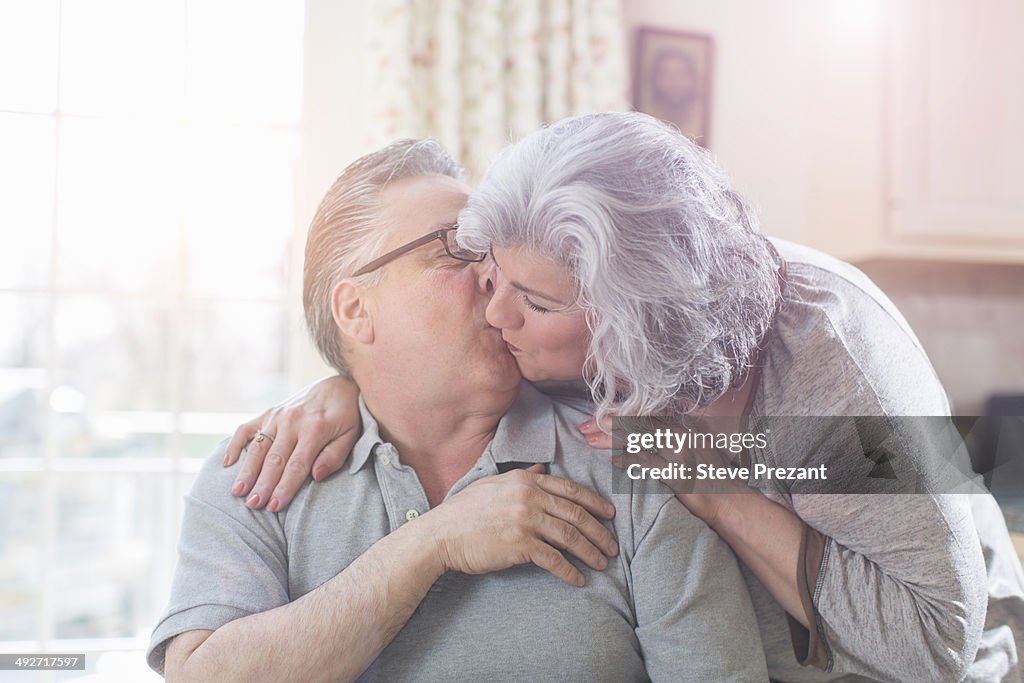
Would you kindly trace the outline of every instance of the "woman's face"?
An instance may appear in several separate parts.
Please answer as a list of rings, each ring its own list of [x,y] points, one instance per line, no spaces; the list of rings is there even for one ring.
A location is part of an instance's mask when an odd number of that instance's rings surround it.
[[[513,247],[505,248],[494,247],[483,267],[482,277],[489,279],[493,287],[493,296],[486,310],[486,319],[494,328],[499,328],[524,377],[530,381],[581,379],[590,339],[584,312],[575,302],[577,289],[573,279],[564,267],[530,249]]]

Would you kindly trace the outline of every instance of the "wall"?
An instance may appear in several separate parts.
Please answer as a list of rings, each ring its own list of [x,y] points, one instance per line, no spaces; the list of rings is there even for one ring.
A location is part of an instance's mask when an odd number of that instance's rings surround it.
[[[1024,336],[1021,332],[1021,322],[1024,318],[1024,265],[987,265],[887,260],[873,260],[856,264],[884,290],[901,311],[917,334],[951,399],[955,413],[963,415],[984,414],[984,401],[993,393],[1024,394]]]
[[[743,194],[755,203],[765,232],[814,246],[841,256],[856,254],[863,244],[860,238],[876,231],[882,221],[883,199],[882,14],[878,0],[778,0],[767,4],[740,0],[701,1],[623,0],[624,21],[632,41],[634,28],[642,25],[711,34],[715,42],[715,55],[710,148]]]

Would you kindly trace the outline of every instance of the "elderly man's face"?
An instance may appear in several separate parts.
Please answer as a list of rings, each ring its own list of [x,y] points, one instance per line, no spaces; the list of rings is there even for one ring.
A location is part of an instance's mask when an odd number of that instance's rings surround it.
[[[448,257],[440,241],[434,241],[392,261],[382,268],[382,281],[368,293],[373,309],[375,362],[408,374],[408,388],[417,387],[442,391],[469,391],[475,388],[503,391],[518,385],[520,373],[499,331],[489,326],[484,315],[488,299],[479,286],[475,265]],[[466,202],[469,189],[463,184],[446,176],[422,176],[396,181],[382,192],[383,218],[391,232],[384,251],[396,248],[454,221]]]

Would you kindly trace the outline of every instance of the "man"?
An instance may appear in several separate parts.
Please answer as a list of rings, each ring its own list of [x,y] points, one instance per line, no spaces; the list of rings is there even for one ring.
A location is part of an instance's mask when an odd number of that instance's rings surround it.
[[[358,380],[364,431],[343,470],[319,485],[304,487],[286,512],[251,511],[229,493],[234,468],[221,468],[222,450],[207,462],[188,497],[171,605],[153,634],[148,663],[171,680],[350,680],[362,675],[383,680],[524,679],[763,680],[768,676],[752,608],[733,556],[712,531],[663,494],[611,494],[611,470],[590,457],[575,428],[584,414],[554,403],[524,384],[497,331],[484,321],[486,299],[468,262],[477,256],[457,249],[450,228],[468,195],[456,165],[434,141],[402,141],[356,162],[334,183],[317,212],[307,244],[304,306],[317,346],[333,366]],[[619,542],[591,514],[610,518]],[[617,510],[583,486],[596,489],[616,502]],[[586,564],[573,564],[557,550],[565,549]]]

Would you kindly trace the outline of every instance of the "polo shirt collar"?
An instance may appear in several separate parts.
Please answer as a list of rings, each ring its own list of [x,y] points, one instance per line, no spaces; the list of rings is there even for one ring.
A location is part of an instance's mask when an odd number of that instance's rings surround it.
[[[517,398],[509,410],[500,421],[494,437],[485,452],[497,464],[514,462],[528,464],[551,463],[555,454],[556,444],[554,407],[550,399],[542,394],[525,380],[521,384]]]
[[[494,437],[484,453],[484,457],[489,456],[495,464],[508,463],[518,463],[531,464],[552,462],[555,454],[556,442],[554,408],[550,400],[526,382],[522,382],[516,400],[499,423]],[[362,469],[370,459],[376,445],[385,443],[379,432],[379,426],[360,395],[358,402],[363,428],[362,434],[352,449],[349,472],[354,473]]]
[[[358,406],[360,411],[362,423],[362,434],[353,447],[350,456],[350,465],[349,472],[353,474],[361,470],[370,459],[374,449],[377,445],[383,443],[383,439],[380,437],[378,423],[369,411],[361,394],[358,398]]]

